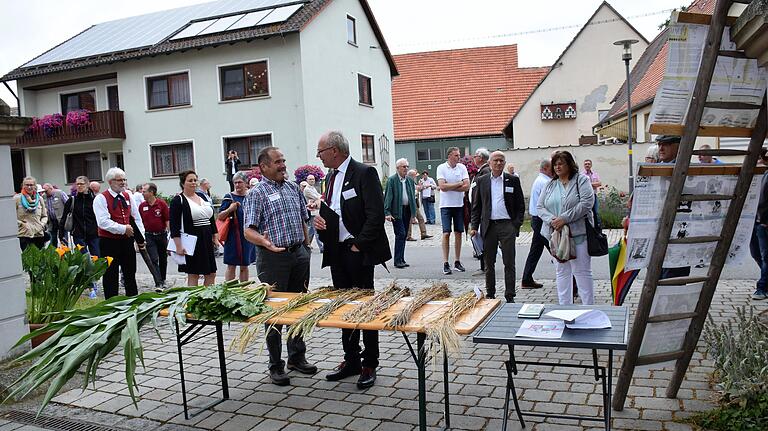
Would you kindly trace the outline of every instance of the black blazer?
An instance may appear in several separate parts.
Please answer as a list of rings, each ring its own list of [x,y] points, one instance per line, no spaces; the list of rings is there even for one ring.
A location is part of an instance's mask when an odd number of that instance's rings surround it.
[[[470,186],[471,192],[472,193],[471,197],[471,201],[474,201],[477,192],[477,188],[476,184],[480,177],[490,174],[491,172],[488,162],[480,168],[473,178],[472,182],[475,186],[474,187]]]
[[[476,194],[473,199],[471,215],[471,228],[476,230],[480,227],[480,232],[483,238],[488,230],[491,214],[491,179],[492,175],[484,175],[477,179]],[[519,178],[505,172],[503,173],[504,195],[504,202],[508,213],[515,227],[519,230],[524,218],[525,208],[525,202]],[[512,192],[506,192],[511,186]]]
[[[351,159],[346,172],[340,195],[342,219],[346,228],[354,237],[351,241],[363,254],[363,265],[376,265],[388,261],[392,257],[384,225],[385,219],[383,194],[377,170],[373,167],[361,163]],[[336,262],[339,251],[338,237],[331,238],[332,233],[338,235],[338,229],[329,229],[318,233],[324,245],[322,267],[328,266]],[[354,189],[355,196],[345,200],[344,196],[345,192]]]
[[[226,177],[227,181],[231,181],[233,177],[233,175],[231,171],[231,160],[227,158],[224,163],[225,167]],[[234,159],[235,171],[239,171],[239,167],[241,163],[241,162],[238,157]]]
[[[181,237],[183,223],[183,232],[196,236],[200,235],[199,228],[194,227],[190,207],[186,197],[180,192],[171,201],[169,212],[169,223],[171,238]],[[217,227],[215,221],[216,217],[215,213],[210,219],[211,228],[213,233],[217,233]],[[201,199],[205,199],[203,192],[195,192]]]

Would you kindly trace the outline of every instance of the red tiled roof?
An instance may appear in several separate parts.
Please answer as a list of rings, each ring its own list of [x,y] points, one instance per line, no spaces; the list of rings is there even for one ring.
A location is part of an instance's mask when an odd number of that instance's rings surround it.
[[[548,71],[548,67],[518,68],[517,44],[502,46],[449,50],[398,55],[394,57],[400,75],[393,80],[392,91],[395,137],[396,141],[472,136],[501,135],[504,127]]]

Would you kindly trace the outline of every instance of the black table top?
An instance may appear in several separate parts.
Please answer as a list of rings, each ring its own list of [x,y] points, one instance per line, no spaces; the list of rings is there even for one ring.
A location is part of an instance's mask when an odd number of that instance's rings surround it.
[[[473,335],[474,343],[562,347],[597,349],[626,350],[628,337],[628,308],[624,306],[596,305],[567,305],[545,304],[544,313],[555,310],[568,310],[585,308],[600,310],[606,313],[613,327],[606,329],[565,329],[560,339],[549,339],[522,337],[515,336],[523,321],[536,319],[521,319],[516,316],[523,304],[506,303],[499,307]],[[542,314],[539,320],[555,320]]]

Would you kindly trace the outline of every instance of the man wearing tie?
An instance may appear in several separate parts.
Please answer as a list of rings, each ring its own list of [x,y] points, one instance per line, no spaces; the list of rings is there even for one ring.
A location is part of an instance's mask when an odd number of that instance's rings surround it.
[[[323,207],[319,215],[315,217],[314,224],[324,245],[322,267],[330,266],[333,284],[337,288],[361,288],[373,290],[374,266],[392,259],[384,224],[384,203],[381,185],[376,168],[354,161],[349,154],[349,143],[340,132],[332,131],[323,135],[318,142],[317,157],[321,159],[325,167],[332,169],[327,176],[325,203],[329,207]],[[375,383],[379,357],[378,331],[363,331],[364,351],[360,351],[360,330],[342,329],[342,343],[344,351],[344,361],[325,377],[331,381],[337,381],[353,375],[360,375],[356,386],[361,389],[370,387]]]
[[[476,192],[472,204],[470,235],[475,237],[479,228],[483,239],[483,256],[486,267],[485,275],[486,283],[486,293],[488,298],[495,298],[495,267],[497,248],[501,246],[504,268],[505,290],[505,298],[507,302],[514,302],[515,292],[515,241],[524,218],[525,204],[519,178],[504,172],[504,168],[506,163],[504,153],[497,151],[491,154],[490,162],[491,174],[480,177],[476,184]]]

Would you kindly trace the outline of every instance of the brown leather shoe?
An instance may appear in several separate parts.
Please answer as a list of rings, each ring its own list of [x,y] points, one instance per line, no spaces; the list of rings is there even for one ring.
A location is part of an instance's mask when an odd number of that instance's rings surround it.
[[[357,387],[360,389],[364,389],[372,387],[374,385],[376,378],[376,373],[375,368],[363,367],[359,378],[357,382]]]

